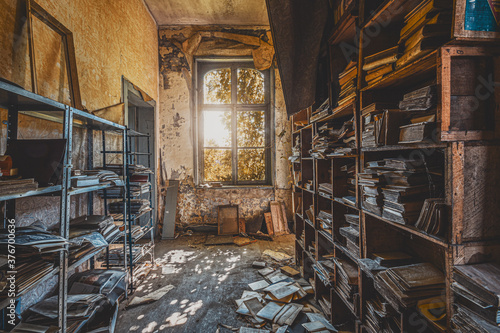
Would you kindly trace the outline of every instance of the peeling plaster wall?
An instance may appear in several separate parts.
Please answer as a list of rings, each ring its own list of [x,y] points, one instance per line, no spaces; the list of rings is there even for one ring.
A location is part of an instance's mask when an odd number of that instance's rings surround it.
[[[158,42],[157,27],[142,0],[114,1],[84,0],[36,0],[39,4],[73,33],[76,60],[82,103],[87,110],[96,110],[121,102],[122,76],[124,76],[158,101],[158,59],[157,52]],[[24,0],[2,0],[0,4],[0,77],[16,83],[28,90],[32,89],[30,73]],[[61,38],[35,17],[33,22],[38,88],[39,94],[70,105],[68,83]],[[16,203],[16,225],[25,226],[39,220],[47,227],[52,228],[56,227],[59,216],[59,197],[21,198]],[[61,138],[62,129],[60,124],[26,116],[19,116],[19,138]],[[85,168],[87,151],[85,131],[75,130],[73,147],[73,163],[76,168]],[[22,312],[56,287],[57,276],[49,281],[22,298]],[[77,196],[71,202],[71,213],[73,217],[86,214],[86,203],[85,196]],[[5,151],[7,130],[5,125],[1,125],[0,154]],[[113,114],[100,114],[101,117],[113,120],[124,118]],[[1,109],[0,116],[2,120],[6,119],[8,113]],[[99,199],[96,199],[96,214],[100,211]],[[98,141],[94,149],[100,151]]]
[[[235,204],[239,205],[240,216],[248,222],[262,216],[263,212],[269,211],[269,200],[283,200],[289,212],[291,210],[290,167],[288,159],[291,153],[291,129],[287,118],[281,85],[277,71],[275,77],[275,143],[273,148],[276,158],[273,186],[264,188],[219,188],[205,189],[196,187],[194,181],[194,150],[193,133],[195,125],[192,118],[193,102],[193,82],[192,78],[194,58],[200,56],[220,56],[233,57],[258,55],[259,66],[266,63],[271,64],[273,51],[265,44],[271,44],[268,27],[230,28],[192,26],[161,28],[159,34],[160,74],[159,137],[161,154],[163,162],[162,167],[166,172],[168,178],[180,180],[176,222],[183,225],[209,223],[217,223],[217,205]],[[218,32],[226,33],[235,35],[218,34]],[[219,37],[231,37],[232,39]]]

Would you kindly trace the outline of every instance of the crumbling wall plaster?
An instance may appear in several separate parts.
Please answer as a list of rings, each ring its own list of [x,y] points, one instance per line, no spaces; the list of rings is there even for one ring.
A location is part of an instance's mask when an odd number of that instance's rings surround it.
[[[290,126],[287,118],[279,75],[275,75],[276,79],[274,95],[275,125],[275,144],[273,148],[276,157],[275,170],[272,186],[261,188],[244,187],[240,188],[213,188],[209,189],[197,187],[194,181],[194,150],[193,133],[196,129],[193,119],[193,81],[192,76],[195,57],[217,56],[230,57],[253,56],[256,67],[271,66],[274,53],[268,27],[255,27],[242,29],[235,27],[214,27],[187,26],[179,27],[161,28],[159,34],[160,82],[160,105],[159,109],[160,149],[163,162],[163,168],[168,178],[180,180],[176,222],[181,225],[217,223],[217,205],[238,204],[240,216],[247,221],[252,221],[269,210],[269,200],[284,200],[287,210],[291,210],[291,193],[289,177],[290,165],[288,159],[291,153]]]

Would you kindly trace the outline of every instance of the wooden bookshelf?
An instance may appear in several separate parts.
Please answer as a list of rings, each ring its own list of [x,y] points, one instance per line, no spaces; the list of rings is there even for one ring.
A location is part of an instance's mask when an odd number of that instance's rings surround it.
[[[401,251],[408,253],[419,262],[430,262],[445,275],[446,331],[452,332],[451,319],[455,313],[452,286],[454,266],[472,264],[490,261],[500,263],[500,226],[497,222],[500,215],[500,195],[497,190],[500,174],[496,171],[500,165],[500,143],[496,140],[500,135],[500,88],[496,87],[488,97],[488,105],[477,112],[480,122],[473,111],[461,108],[456,102],[481,85],[477,76],[486,67],[496,78],[500,76],[500,51],[492,45],[472,43],[465,45],[452,40],[394,70],[377,81],[366,85],[363,68],[364,58],[397,44],[404,17],[420,4],[422,0],[385,0],[373,1],[359,0],[339,19],[328,39],[330,54],[330,81],[329,86],[331,106],[329,114],[302,126],[296,126],[295,121],[310,120],[316,110],[310,108],[291,117],[293,136],[301,139],[300,171],[302,175],[302,184],[294,189],[294,205],[295,219],[297,263],[304,278],[315,280],[315,300],[328,300],[331,304],[331,312],[325,314],[334,325],[348,323],[352,324],[342,329],[360,332],[372,332],[367,323],[367,302],[377,297],[385,298],[376,289],[376,273],[367,270],[362,261],[373,258],[375,253]],[[365,170],[368,162],[410,155],[420,151],[429,158],[437,159],[442,168],[443,182],[440,187],[447,211],[445,232],[439,236],[425,232],[410,224],[400,224],[365,209],[362,204],[362,192],[357,175]],[[404,95],[431,83],[436,84],[438,91],[436,114],[436,134],[433,140],[411,143],[401,143],[363,147],[361,110],[375,102],[393,102],[397,105]],[[354,117],[356,145],[353,153],[323,158],[311,156],[312,141],[323,124]],[[358,267],[358,283],[354,299],[346,299],[339,289],[339,273],[336,268],[330,283],[325,283],[312,267],[324,260],[327,254],[349,261]],[[341,51],[343,43],[350,43],[354,35],[359,39],[357,45],[357,86],[355,100],[340,107],[336,106],[340,89],[337,77],[349,63]],[[422,323],[427,321],[415,307],[394,309],[394,318],[403,333],[419,331],[412,323],[417,317]],[[359,253],[353,253],[340,229],[350,225],[346,222],[345,214],[359,217]],[[339,167],[348,163],[355,164],[355,205],[342,200],[346,195],[346,177],[342,177]],[[381,29],[378,35],[371,37],[371,42],[361,48],[366,31],[377,26]],[[319,212],[329,212],[332,217],[331,230],[324,230]],[[321,191],[318,184],[331,184],[333,191],[331,195]],[[440,332],[428,322],[425,332]],[[308,181],[312,183],[309,189],[303,185]],[[464,88],[464,81],[471,85]]]

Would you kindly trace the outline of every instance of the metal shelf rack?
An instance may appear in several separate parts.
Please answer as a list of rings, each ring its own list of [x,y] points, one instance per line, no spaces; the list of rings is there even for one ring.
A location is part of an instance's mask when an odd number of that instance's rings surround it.
[[[117,136],[121,137],[122,147],[126,148],[126,127],[36,94],[11,83],[0,81],[0,107],[8,111],[8,129],[7,146],[13,140],[18,140],[18,118],[20,113],[62,124],[62,139],[66,140],[64,157],[62,163],[60,185],[43,187],[36,190],[0,196],[0,201],[5,202],[4,217],[4,228],[8,219],[15,218],[16,199],[39,196],[56,196],[60,197],[59,220],[60,235],[68,240],[71,214],[71,207],[70,200],[73,195],[87,194],[87,213],[92,216],[94,208],[94,193],[98,190],[110,188],[110,185],[100,185],[75,189],[71,188],[71,175],[73,167],[72,148],[75,127],[87,130],[88,150],[87,169],[93,169],[93,145],[94,131],[101,131],[103,138],[103,147],[105,151],[105,133],[112,132]],[[89,261],[93,264],[93,259],[101,250],[96,251],[87,255],[71,265],[68,265],[68,252],[69,246],[67,245],[66,250],[60,252],[58,265],[41,279],[32,287],[17,295],[15,299],[18,303],[24,295],[54,276],[58,275],[59,314],[58,323],[61,333],[66,331],[68,280],[70,272],[83,263]],[[126,175],[126,167],[125,148],[122,153],[123,175]],[[127,214],[127,198],[123,197],[123,215]],[[10,299],[0,302],[1,312],[9,304]],[[126,238],[123,244],[125,259],[127,255],[127,243]],[[124,231],[127,234],[127,223],[123,223]],[[127,271],[127,260],[125,260],[123,270]],[[102,162],[106,163],[106,158],[104,153]],[[108,207],[105,201],[105,214]],[[116,242],[117,236],[112,242]]]

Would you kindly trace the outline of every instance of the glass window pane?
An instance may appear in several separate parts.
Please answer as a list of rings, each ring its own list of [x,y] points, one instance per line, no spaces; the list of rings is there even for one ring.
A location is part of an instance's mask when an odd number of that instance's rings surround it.
[[[230,149],[204,149],[204,175],[205,181],[232,181],[231,151]]]
[[[252,181],[265,180],[265,149],[238,149],[238,181]]]
[[[228,67],[223,69],[219,69],[213,70],[205,74],[204,83],[204,104],[231,104],[231,71]]]
[[[264,83],[264,75],[260,71],[253,69],[237,69],[237,100],[238,104],[265,104]]]
[[[265,111],[238,111],[237,128],[237,139],[238,147],[265,147]]]
[[[231,147],[231,111],[203,111],[204,133],[204,147]]]

